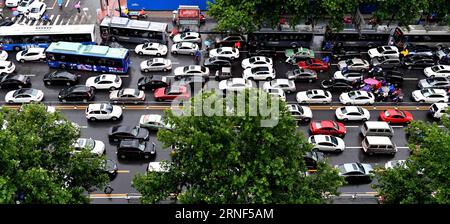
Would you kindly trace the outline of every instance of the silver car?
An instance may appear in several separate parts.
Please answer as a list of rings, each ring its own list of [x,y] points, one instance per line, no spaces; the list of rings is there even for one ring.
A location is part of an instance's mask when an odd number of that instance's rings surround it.
[[[152,58],[154,59],[142,61],[140,65],[141,71],[145,72],[156,71],[167,71],[172,69],[172,65],[171,60],[162,58]]]
[[[199,47],[197,44],[189,42],[179,42],[181,43],[173,44],[171,48],[171,53],[174,54],[179,54],[194,55],[196,51],[200,50],[199,49]]]
[[[433,78],[421,79],[418,84],[418,87],[422,89],[431,88],[447,89],[450,88],[450,79],[443,77],[437,77]]]
[[[317,72],[313,70],[300,68],[302,69],[294,69],[293,71],[289,71],[286,73],[286,77],[290,80],[298,81],[303,80],[309,81],[310,82],[314,81],[318,79]]]

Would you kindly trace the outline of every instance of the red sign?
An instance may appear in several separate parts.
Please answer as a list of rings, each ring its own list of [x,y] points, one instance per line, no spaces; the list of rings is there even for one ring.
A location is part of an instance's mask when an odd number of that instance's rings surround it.
[[[179,9],[178,12],[178,16],[180,19],[184,19],[188,18],[193,19],[198,19],[199,17],[199,10],[195,9]]]

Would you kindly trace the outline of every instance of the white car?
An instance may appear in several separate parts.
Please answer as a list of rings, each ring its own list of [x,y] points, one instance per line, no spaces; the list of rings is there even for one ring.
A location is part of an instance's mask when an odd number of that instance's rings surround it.
[[[399,52],[397,47],[393,46],[380,46],[380,47],[369,49],[368,52],[369,57],[372,58],[386,56],[394,56],[399,57]]]
[[[102,120],[115,120],[113,121],[120,119],[122,116],[122,109],[120,106],[112,105],[108,103],[97,103],[93,104],[89,104],[89,105],[86,109],[85,114],[87,119],[91,121]]]
[[[170,129],[174,128],[169,124],[166,124],[162,116],[158,114],[146,114],[141,116],[139,120],[139,126],[143,128],[145,128],[156,131],[160,129]]]
[[[36,1],[30,5],[29,13],[27,13],[27,17],[32,20],[39,20],[44,14],[46,10],[46,5],[44,2]]]
[[[271,58],[269,58],[262,56],[254,56],[256,57],[247,58],[242,61],[241,65],[243,69],[251,68],[262,65],[271,66],[273,66],[273,62]]]
[[[13,63],[10,61],[0,61],[0,75],[5,74],[10,74],[14,72],[16,67],[15,67],[14,63]]]
[[[199,76],[208,77],[210,73],[209,68],[203,66],[197,65],[190,65],[186,66],[178,67],[174,70],[174,75],[175,79],[179,79],[183,77],[190,76]]]
[[[105,152],[105,145],[102,141],[85,138],[79,138],[73,145],[74,149],[75,147],[75,152],[79,152],[83,149],[89,150],[92,153],[100,156],[104,154]]]
[[[6,0],[5,4],[7,8],[8,7],[13,8],[13,7],[17,7],[21,1],[22,0]]]
[[[392,169],[396,167],[402,167],[406,169],[407,168],[406,164],[406,160],[394,160],[387,162],[385,165],[385,169]]]
[[[113,90],[121,88],[122,83],[122,79],[118,75],[110,74],[103,74],[105,75],[101,75],[88,78],[85,85],[89,87],[92,87],[97,90],[98,89],[106,89]]]
[[[181,33],[176,35],[173,37],[173,41],[174,43],[185,42],[191,42],[200,44],[202,41],[201,36],[202,35],[196,32],[184,32],[186,33]]]
[[[25,103],[40,102],[44,99],[44,95],[43,91],[35,89],[29,88],[24,88],[22,89],[14,90],[7,93],[5,97],[5,101],[8,103]]]
[[[449,105],[445,103],[435,103],[430,106],[429,111],[431,114],[433,118],[440,119],[444,116],[449,117],[450,114],[448,113],[449,107]]]
[[[304,106],[300,106],[296,104],[288,104],[286,105],[287,109],[295,120],[301,121],[308,122],[313,118],[313,114],[311,109],[309,108],[311,107]]]
[[[346,92],[341,94],[339,98],[341,103],[345,105],[357,105],[372,104],[375,102],[375,98],[373,94],[370,92],[365,91],[361,91],[357,90],[357,91]]]
[[[356,80],[362,80],[363,78],[363,74],[359,72],[352,71],[344,72],[344,73],[341,71],[336,71],[333,76],[334,79],[337,80],[345,80],[351,82],[355,81]]]
[[[280,97],[281,100],[286,101],[286,96],[284,92],[281,88],[277,88],[272,87],[264,89],[265,92],[269,93],[269,95],[271,95]]]
[[[350,59],[341,61],[338,62],[338,69],[342,71],[344,68],[348,68],[349,71],[359,71],[364,72],[369,70],[370,66],[369,62],[366,60],[365,60],[358,58],[352,58],[354,59]]]
[[[449,97],[447,94],[446,90],[442,89],[425,89],[421,90],[416,90],[412,92],[412,96],[413,98],[416,102],[427,103],[440,103],[447,102],[449,101]]]
[[[167,55],[168,49],[169,48],[165,45],[158,43],[150,43],[141,44],[136,46],[135,51],[135,53],[142,56],[143,55],[150,55],[159,57],[165,55]]]
[[[30,5],[36,1],[39,1],[37,0],[22,0],[19,4],[17,8],[17,11],[21,14],[26,14],[30,9]]]
[[[211,49],[209,53],[210,58],[211,57],[215,57],[219,56],[226,57],[232,60],[239,58],[239,50],[233,47],[220,47],[222,48]]]
[[[273,79],[275,80],[265,82],[263,85],[263,89],[265,90],[271,88],[279,88],[286,92],[287,93],[295,92],[296,90],[296,86],[294,81],[287,79]]]
[[[27,50],[21,51],[16,54],[16,60],[22,63],[23,63],[26,61],[38,61],[38,60],[42,61],[46,59],[45,48],[34,47],[32,48],[28,48]]]
[[[171,48],[171,53],[174,54],[185,54],[194,56],[195,52],[199,50],[199,46],[197,44],[189,42],[179,42],[181,43],[173,44]]]
[[[6,51],[2,50],[0,52],[0,61],[6,61],[8,57],[8,53]]]
[[[450,65],[436,65],[434,66],[425,68],[424,71],[425,76],[433,78],[434,77],[443,77],[447,78],[450,77]]]
[[[346,107],[341,107],[336,109],[335,113],[337,120],[344,121],[350,121],[348,120],[355,121],[366,121],[370,119],[370,113],[367,109],[357,106],[344,106]]]
[[[276,73],[273,67],[271,66],[259,66],[257,67],[249,68],[244,70],[243,74],[243,78],[245,79],[258,80],[270,80],[275,79],[276,75]]]
[[[345,150],[345,143],[343,139],[341,138],[330,135],[313,135],[308,138],[308,142],[313,145],[313,150],[323,151],[330,152],[341,152]]]
[[[146,60],[142,62],[141,61],[140,67],[141,71],[145,72],[156,71],[167,71],[172,69],[172,64],[171,60],[162,58],[154,58],[150,60]]]
[[[254,83],[250,80],[248,80],[241,78],[230,78],[232,79],[223,80],[219,82],[219,89],[222,91],[241,91],[247,88],[252,88],[254,87]]]
[[[332,100],[332,96],[330,92],[319,89],[311,89],[313,90],[302,91],[297,93],[296,98],[297,102],[300,103],[331,103]]]

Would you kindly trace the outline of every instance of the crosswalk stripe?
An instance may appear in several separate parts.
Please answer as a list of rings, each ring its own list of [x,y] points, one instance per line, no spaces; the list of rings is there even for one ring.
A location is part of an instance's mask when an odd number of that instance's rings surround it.
[[[77,24],[82,24],[83,19],[85,18],[85,14],[83,14],[80,19],[79,23]]]
[[[33,26],[38,26],[42,23],[43,26],[44,24],[43,20],[40,20],[36,22]]]
[[[69,4],[70,0],[68,0],[66,4],[65,5],[66,8]]]
[[[53,25],[57,25],[58,21],[60,17],[60,15],[57,15],[57,16],[54,22],[53,21]]]
[[[29,19],[27,25],[30,26],[33,21],[34,20]]]
[[[76,24],[78,19],[80,16],[79,15],[75,16],[75,18],[73,24]]]

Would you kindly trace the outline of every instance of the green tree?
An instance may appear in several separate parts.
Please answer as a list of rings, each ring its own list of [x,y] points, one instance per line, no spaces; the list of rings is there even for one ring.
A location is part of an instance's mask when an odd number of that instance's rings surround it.
[[[133,178],[133,185],[142,195],[141,203],[154,203],[174,193],[182,203],[325,203],[324,193],[337,194],[337,190],[344,180],[338,176],[338,172],[325,163],[320,163],[315,175],[306,175],[307,168],[304,162],[303,155],[312,148],[307,142],[303,135],[296,130],[296,123],[286,109],[285,104],[277,99],[263,103],[262,99],[267,98],[267,93],[255,92],[259,90],[248,90],[243,94],[244,98],[225,99],[219,95],[211,93],[204,93],[191,99],[191,106],[185,106],[183,110],[183,116],[178,116],[175,111],[165,111],[165,120],[176,128],[172,130],[162,130],[158,132],[158,139],[163,142],[166,147],[173,146],[172,161],[167,161],[164,166],[167,172],[149,172],[145,174],[139,174]],[[203,110],[205,105],[212,105],[214,113],[209,110]],[[238,116],[220,116],[227,113]],[[265,105],[269,105],[266,111],[262,109]],[[260,113],[253,113],[257,107]],[[241,107],[246,109],[240,110],[234,109]],[[275,126],[266,125],[278,123]]]
[[[400,166],[389,170],[378,169],[376,172],[378,183],[374,186],[379,194],[383,197],[385,203],[403,204],[432,203],[446,204],[450,203],[450,128],[450,121],[447,119],[443,119],[444,128],[441,128],[435,123],[430,124],[423,121],[415,121],[409,125],[407,129],[409,146],[412,151],[412,154],[406,163],[406,167]]]
[[[378,9],[375,13],[375,16],[381,20],[388,20],[390,25],[394,21],[398,21],[399,25],[406,26],[411,24],[415,24],[416,20],[420,17],[421,13],[419,12],[422,10],[426,11],[428,7],[428,0],[391,0],[387,1],[378,1]]]
[[[361,1],[359,0],[319,0],[316,4],[318,5],[313,9],[315,10],[310,13],[318,19],[322,19],[326,18],[331,29],[335,31],[340,31],[344,28],[343,17],[348,14],[352,15],[356,12],[356,8]]]
[[[0,203],[15,203],[50,204],[68,204],[89,203],[85,191],[103,187],[109,179],[102,169],[103,157],[99,157],[85,150],[79,153],[73,153],[73,143],[79,135],[79,130],[63,117],[60,112],[48,113],[43,105],[38,104],[24,105],[20,111],[4,108],[0,112],[0,124],[2,124],[0,131]]]

